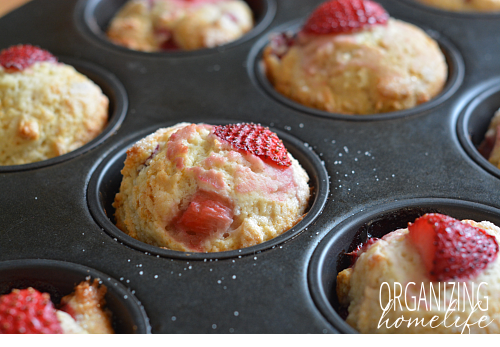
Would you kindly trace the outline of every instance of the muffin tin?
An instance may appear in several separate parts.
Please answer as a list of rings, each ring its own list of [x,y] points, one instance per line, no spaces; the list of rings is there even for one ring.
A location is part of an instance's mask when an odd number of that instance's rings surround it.
[[[0,19],[0,49],[19,43],[31,43],[44,48],[80,69],[100,85],[111,100],[111,121],[102,136],[75,152],[45,162],[0,168],[0,270],[16,269],[16,263],[27,261],[34,266],[63,261],[76,268],[87,267],[104,274],[139,300],[144,310],[130,311],[131,319],[143,320],[146,312],[153,333],[320,333],[353,332],[340,318],[332,290],[345,251],[375,225],[381,225],[379,232],[386,233],[426,211],[440,211],[459,218],[486,219],[500,225],[499,199],[500,171],[479,156],[475,147],[480,142],[495,109],[500,107],[500,36],[500,14],[462,14],[433,9],[410,1],[384,0],[380,2],[392,16],[420,26],[436,37],[450,64],[450,75],[445,91],[433,101],[410,110],[371,116],[344,116],[323,113],[285,101],[270,88],[260,70],[259,57],[270,33],[297,27],[321,0],[247,0],[256,15],[257,27],[240,40],[217,48],[190,52],[143,53],[131,51],[107,42],[103,36],[104,25],[124,0],[35,0]],[[111,202],[118,186],[124,151],[136,140],[158,129],[181,121],[220,124],[241,121],[261,123],[275,130],[309,173],[315,196],[307,217],[294,228],[272,241],[240,251],[199,254],[156,249],[132,240],[113,226]],[[50,269],[50,277],[73,282],[65,268]]]

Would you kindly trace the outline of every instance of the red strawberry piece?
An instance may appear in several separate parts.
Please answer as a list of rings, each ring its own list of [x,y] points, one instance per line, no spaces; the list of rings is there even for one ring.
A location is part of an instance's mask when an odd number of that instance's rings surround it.
[[[288,156],[287,150],[276,134],[265,127],[258,124],[248,123],[240,123],[223,126],[215,126],[213,131],[217,137],[230,143],[233,148],[244,152],[251,153],[272,164],[284,167],[291,167],[291,162]]]
[[[187,209],[175,223],[176,229],[182,231],[190,235],[207,236],[218,231],[226,231],[233,222],[233,212],[228,201],[215,193],[202,191],[198,191],[194,196]]]
[[[458,280],[466,280],[475,277],[492,262],[496,259],[499,250],[499,246],[495,237],[481,229],[462,222],[451,217],[440,214],[426,214],[409,224],[409,237],[421,256],[432,279],[437,281]]]
[[[50,299],[49,294],[40,292],[32,288],[20,290],[15,289],[9,294],[0,297],[0,333],[5,334],[54,334],[62,333],[62,329],[56,315],[56,311]]]
[[[373,237],[369,237],[365,243],[360,243],[357,247],[357,248],[352,251],[348,253],[346,253],[346,255],[351,257],[351,266],[353,266],[359,256],[363,253],[367,251],[369,247],[379,240],[379,238]]]
[[[19,45],[15,46],[12,46],[0,52],[0,64],[9,72],[16,72],[21,71],[37,62],[42,62],[46,61],[51,62],[57,62],[57,58],[47,51],[35,46],[29,45]]]
[[[485,137],[483,141],[478,148],[479,153],[484,157],[487,159],[489,159],[493,150],[499,147],[500,145],[500,126],[496,126],[498,127],[493,131],[489,130],[485,135]]]
[[[359,31],[376,24],[386,24],[389,16],[382,6],[377,3],[367,0],[332,0],[324,3],[317,7],[308,19],[302,30],[304,32],[308,34],[320,34],[318,35],[330,34],[349,33]]]

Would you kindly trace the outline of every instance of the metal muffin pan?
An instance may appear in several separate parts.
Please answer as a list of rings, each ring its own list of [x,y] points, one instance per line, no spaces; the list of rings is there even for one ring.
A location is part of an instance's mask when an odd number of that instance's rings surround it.
[[[463,78],[445,93],[450,93],[430,107],[417,107],[401,117],[320,116],[308,109],[292,107],[270,95],[257,79],[256,58],[269,35],[292,23],[302,21],[321,1],[281,0],[260,2],[261,13],[256,13],[259,27],[242,39],[219,48],[194,52],[140,53],[109,44],[84,19],[90,8],[114,9],[121,0],[35,0],[0,19],[0,49],[23,42],[38,45],[55,54],[97,67],[111,74],[123,86],[125,101],[123,122],[102,141],[62,160],[25,169],[0,170],[0,260],[3,264],[24,259],[64,261],[92,268],[118,280],[141,302],[149,318],[152,333],[320,333],[353,332],[334,319],[324,307],[333,307],[330,302],[318,300],[317,290],[322,286],[310,276],[319,269],[316,258],[328,243],[332,252],[342,251],[353,239],[357,230],[346,227],[354,220],[378,220],[406,204],[421,209],[433,208],[463,218],[486,217],[498,223],[500,181],[494,170],[485,169],[473,154],[492,114],[487,114],[500,104],[495,101],[500,73],[500,22],[497,15],[471,14],[463,15],[432,10],[425,6],[397,0],[380,0],[391,16],[415,23],[438,34],[443,50],[453,51],[448,57],[449,62],[456,58]],[[326,203],[311,215],[309,224],[248,252],[244,250],[239,254],[207,256],[152,252],[112,235],[108,210],[125,148],[135,140],[165,125],[186,121],[217,124],[218,120],[262,123],[277,131],[309,171]],[[320,269],[329,278],[336,278],[336,264],[326,264]],[[103,31],[108,14],[97,21]],[[318,170],[318,159],[325,171]],[[330,181],[322,183],[323,174]]]

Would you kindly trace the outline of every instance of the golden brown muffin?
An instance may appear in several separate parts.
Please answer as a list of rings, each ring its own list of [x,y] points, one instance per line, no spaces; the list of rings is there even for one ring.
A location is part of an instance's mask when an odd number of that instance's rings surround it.
[[[191,1],[179,0],[131,0],[124,5],[112,20],[107,32],[108,37],[116,44],[135,50],[150,52],[168,49],[176,49],[191,50],[215,47],[236,40],[253,27],[253,15],[251,10],[243,0],[195,0]]]
[[[84,331],[71,331],[75,333],[106,334],[114,334],[111,324],[111,313],[104,309],[106,303],[104,297],[108,289],[103,285],[99,285],[99,280],[95,278],[92,284],[89,280],[80,283],[75,289],[73,293],[62,298],[61,303],[61,310],[69,314],[76,322],[76,324]]]
[[[462,12],[496,12],[500,11],[500,0],[417,0],[420,2],[427,5],[438,8],[451,11]]]
[[[121,186],[114,203],[117,226],[134,238],[152,245],[181,251],[210,252],[233,250],[258,244],[278,236],[295,225],[305,213],[310,195],[307,173],[293,157],[285,152],[287,165],[278,165],[250,152],[239,150],[215,134],[215,127],[210,125],[182,123],[172,127],[161,129],[138,142],[127,151]],[[248,125],[247,129],[255,130],[258,125]]]
[[[19,45],[0,52],[4,66],[0,63],[0,165],[16,165],[30,163],[48,159],[70,152],[84,145],[101,133],[107,122],[109,101],[96,84],[70,66],[54,61],[38,61],[24,68],[14,61],[10,55],[15,54],[19,55],[26,51],[27,47],[36,54],[50,53],[28,45]],[[16,64],[23,69],[15,68]]]
[[[310,33],[303,29],[294,37],[277,35],[264,50],[263,60],[267,77],[277,91],[287,97],[303,105],[334,113],[365,115],[409,109],[430,100],[440,93],[446,81],[448,70],[445,58],[437,43],[419,28],[411,24],[391,18],[384,24],[366,25],[353,32],[344,32],[325,34]]]

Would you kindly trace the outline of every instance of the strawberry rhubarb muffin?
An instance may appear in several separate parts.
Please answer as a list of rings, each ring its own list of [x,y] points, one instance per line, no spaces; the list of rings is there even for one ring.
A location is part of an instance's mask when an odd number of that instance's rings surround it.
[[[500,11],[500,0],[417,0],[420,2],[427,5],[438,8],[451,11],[462,12],[495,12]]]
[[[65,154],[78,148],[95,138],[105,127],[108,117],[108,99],[98,86],[71,66],[57,62],[57,58],[45,50],[29,45],[19,45],[11,47],[0,52],[0,165],[16,165],[36,162]]]
[[[366,115],[407,109],[431,100],[441,91],[447,79],[448,68],[444,56],[437,43],[422,30],[414,25],[389,17],[388,13],[377,3],[366,0],[332,0],[324,3],[315,10],[297,34],[286,33],[275,35],[271,39],[263,54],[263,61],[267,77],[277,91],[287,97],[306,106],[334,113]]]
[[[337,279],[337,294],[341,305],[348,308],[347,323],[362,333],[500,333],[500,262],[498,258],[500,235],[500,228],[487,221],[477,222],[470,220],[460,221],[442,214],[427,214],[408,224],[408,228],[396,230],[379,239],[371,239],[364,245],[351,254],[355,259],[354,265],[338,274]]]
[[[135,50],[150,52],[175,49],[190,50],[215,47],[236,40],[253,28],[253,13],[245,1],[241,0],[130,0],[123,6],[112,20],[106,34],[113,43]]]
[[[478,150],[484,158],[485,157],[491,163],[500,169],[500,108],[494,115],[491,121],[483,141],[478,148]]]
[[[169,128],[160,129],[138,142],[128,150],[122,174],[123,178],[120,189],[114,200],[116,226],[129,235],[145,243],[174,250],[194,252],[215,252],[233,250],[255,245],[276,237],[292,227],[301,220],[307,209],[310,192],[307,173],[286,149],[277,135],[261,125],[245,123],[222,126],[181,123]]]
[[[96,278],[92,283],[88,280],[77,285],[74,292],[62,298],[58,310],[53,304],[48,293],[42,293],[35,289],[31,288],[19,290],[15,289],[9,294],[0,296],[0,334],[91,334],[110,334],[114,333],[111,323],[110,314],[105,308],[104,296],[107,290],[105,286],[99,284]]]

